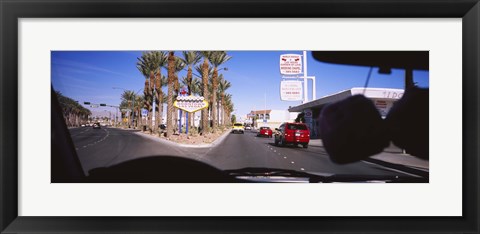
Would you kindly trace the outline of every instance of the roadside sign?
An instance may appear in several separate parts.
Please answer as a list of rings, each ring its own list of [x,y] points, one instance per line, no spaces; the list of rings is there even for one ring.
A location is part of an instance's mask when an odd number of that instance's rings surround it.
[[[266,123],[267,123],[267,119],[263,119],[263,122]]]
[[[294,75],[301,74],[302,72],[302,60],[301,55],[297,54],[282,54],[284,55],[280,55],[280,73],[284,75]]]
[[[304,118],[312,118],[312,111],[309,109],[308,109],[304,111]]]
[[[142,116],[142,117],[146,117],[148,114],[148,110],[144,109],[143,108],[141,112]]]
[[[204,98],[204,97],[189,95],[191,96],[178,96],[176,102],[175,100],[174,105],[175,107],[188,112],[190,113],[198,111],[203,109],[208,108],[208,103]]]
[[[299,101],[303,100],[302,83],[301,81],[281,81],[280,90],[281,96],[281,100],[284,101]]]

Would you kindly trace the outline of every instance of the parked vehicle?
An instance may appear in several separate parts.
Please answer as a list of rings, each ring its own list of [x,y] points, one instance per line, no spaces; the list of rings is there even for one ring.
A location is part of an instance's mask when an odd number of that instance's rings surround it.
[[[284,146],[288,144],[298,145],[302,145],[304,148],[308,148],[308,144],[310,140],[310,132],[308,128],[305,124],[301,123],[284,123],[279,126],[279,128],[274,129],[276,130],[275,135],[275,145],[279,145]]]

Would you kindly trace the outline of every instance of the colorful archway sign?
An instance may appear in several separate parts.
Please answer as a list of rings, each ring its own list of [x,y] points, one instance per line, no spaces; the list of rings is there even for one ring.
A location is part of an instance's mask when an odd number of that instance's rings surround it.
[[[178,96],[175,101],[174,104],[175,107],[188,112],[190,113],[198,111],[203,109],[208,108],[208,102],[204,100],[204,97],[189,95],[191,96]]]

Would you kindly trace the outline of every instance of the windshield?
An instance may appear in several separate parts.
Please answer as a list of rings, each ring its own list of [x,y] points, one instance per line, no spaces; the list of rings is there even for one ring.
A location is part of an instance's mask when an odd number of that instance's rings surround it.
[[[271,174],[267,181],[280,177],[302,177],[312,175],[335,175],[332,180],[340,175],[361,180],[371,176],[429,177],[428,136],[416,131],[410,135],[422,137],[420,148],[411,148],[396,136],[403,136],[400,132],[428,115],[428,103],[416,109],[426,110],[426,114],[417,113],[405,123],[394,112],[401,106],[406,86],[429,90],[429,68],[410,65],[406,68],[393,58],[380,59],[378,63],[366,64],[365,60],[349,56],[342,60],[343,52],[293,51],[51,51],[51,83],[77,157],[86,176],[98,173],[98,169],[110,168],[140,159],[158,156],[168,156],[200,162],[229,175],[245,178]],[[202,176],[184,167],[173,171],[192,181]],[[285,127],[289,130],[309,130],[305,131],[285,131]],[[373,54],[370,61],[376,61]],[[151,163],[145,163],[160,170]],[[384,63],[391,60],[397,63]]]
[[[307,129],[306,125],[293,124],[289,124],[291,125],[288,125],[288,129],[293,130],[307,130]]]

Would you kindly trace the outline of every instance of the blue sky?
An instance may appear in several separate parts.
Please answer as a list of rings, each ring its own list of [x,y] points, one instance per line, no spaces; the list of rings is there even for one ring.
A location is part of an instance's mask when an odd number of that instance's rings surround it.
[[[80,102],[103,103],[111,105],[119,105],[122,89],[112,89],[116,87],[132,90],[142,95],[145,77],[136,69],[137,57],[141,57],[141,51],[52,51],[51,56],[51,76],[54,89],[71,98]],[[280,81],[282,80],[279,68],[279,58],[281,54],[302,54],[304,51],[226,51],[233,58],[221,67],[227,67],[229,71],[221,71],[226,79],[231,82],[232,86],[227,92],[232,94],[237,115],[244,115],[254,109],[264,109],[266,96],[267,109],[285,109],[302,103],[298,101],[280,101]],[[316,88],[317,98],[355,87],[364,87],[370,67],[329,64],[314,60],[310,52],[307,52],[308,76],[316,76]],[[396,88],[403,89],[404,83],[404,70],[393,69],[390,75],[378,74],[378,68],[374,68],[369,83],[368,87],[383,88]],[[429,87],[429,71],[413,71],[414,82],[423,87]],[[106,113],[114,109],[102,107],[104,108],[89,108],[95,113]],[[309,100],[312,100],[311,81],[309,81]],[[179,72],[179,78],[186,76],[186,71]],[[182,56],[181,51],[175,51],[176,56]],[[163,69],[162,74],[166,75],[167,71]]]

